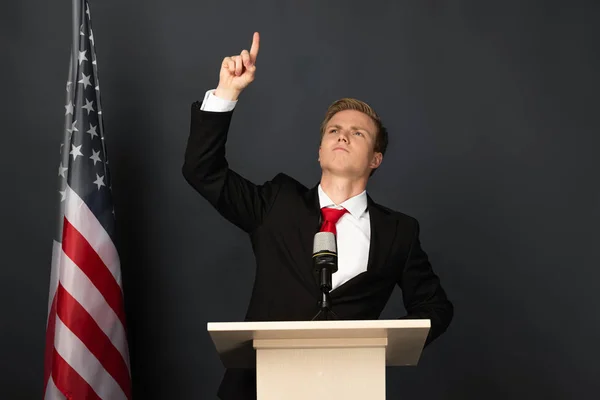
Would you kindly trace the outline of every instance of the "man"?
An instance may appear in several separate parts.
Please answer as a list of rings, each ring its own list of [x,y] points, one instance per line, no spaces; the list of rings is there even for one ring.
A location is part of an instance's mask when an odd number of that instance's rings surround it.
[[[453,308],[419,243],[419,225],[415,219],[377,204],[366,194],[366,186],[371,173],[380,166],[387,144],[387,132],[376,113],[365,103],[352,99],[342,99],[330,106],[322,125],[319,158],[322,174],[319,184],[309,189],[287,175],[279,174],[261,185],[254,184],[230,169],[225,156],[226,139],[234,108],[241,92],[254,80],[260,35],[255,32],[251,49],[242,51],[240,55],[223,58],[218,87],[207,92],[202,104],[193,103],[191,113],[191,127],[182,170],[186,180],[228,220],[249,234],[256,259],[256,275],[252,294],[245,321],[311,320],[319,310],[320,290],[313,275],[312,246],[315,233],[326,227],[337,234],[339,270],[333,275],[332,308],[340,319],[378,319],[396,284],[401,288],[407,315],[402,318],[431,319],[431,327],[426,346],[446,330],[453,316]],[[218,394],[221,399],[256,399],[255,370],[227,370]],[[337,222],[331,215],[337,213]]]

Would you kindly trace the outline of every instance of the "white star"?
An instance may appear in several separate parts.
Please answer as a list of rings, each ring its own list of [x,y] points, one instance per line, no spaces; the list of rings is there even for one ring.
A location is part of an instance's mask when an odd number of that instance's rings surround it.
[[[95,90],[99,91],[99,79],[97,79],[96,82],[97,86],[96,84]]]
[[[94,39],[92,30],[90,28],[90,34],[89,39],[92,44],[93,46],[94,44]]]
[[[74,105],[71,101],[66,105],[65,106],[66,110],[65,115],[72,114],[73,116]]]
[[[63,174],[69,169],[67,167],[63,167],[62,162],[61,163],[59,167],[59,171],[58,174],[64,178],[67,177]]]
[[[73,155],[73,160],[76,160],[77,156],[83,156],[83,155],[80,150],[82,146],[83,145],[76,146],[72,144],[72,149],[70,152],[71,155]]]
[[[88,85],[91,85],[90,79],[91,75],[86,76],[83,72],[82,74],[82,79],[78,81],[78,83],[82,83],[84,85],[84,89],[86,89]]]
[[[65,201],[66,197],[66,190],[59,190],[59,192],[61,196],[61,202]]]
[[[104,176],[100,176],[97,174],[96,173],[97,178],[96,181],[92,182],[98,186],[98,189],[99,191],[101,186],[107,186],[104,183]]]
[[[88,61],[86,54],[87,50],[83,50],[85,51],[79,51],[79,54],[78,59],[80,66],[83,60]]]
[[[92,64],[96,66],[97,64],[95,59],[94,61],[93,59]]]
[[[69,88],[72,83],[73,82],[68,81],[66,85],[66,90],[69,91]]]
[[[82,108],[87,110],[88,114],[88,116],[90,112],[94,111],[93,106],[93,101],[90,102],[87,98],[85,99],[86,103],[84,107],[83,105]]]
[[[86,3],[86,13],[88,17],[89,19],[90,17],[89,4]]]
[[[97,126],[95,126],[90,123],[90,129],[86,132],[91,134],[91,139],[95,138],[93,137],[98,135],[96,131]]]
[[[72,127],[69,129],[68,127],[67,130],[69,133],[73,133],[74,131],[78,132],[78,130],[75,125],[77,121],[76,119],[74,122],[73,120]]]
[[[90,157],[88,157],[94,161],[94,167],[96,164],[96,162],[101,162],[101,160],[99,156],[100,152],[101,151],[96,152],[96,151],[92,149],[93,155]]]

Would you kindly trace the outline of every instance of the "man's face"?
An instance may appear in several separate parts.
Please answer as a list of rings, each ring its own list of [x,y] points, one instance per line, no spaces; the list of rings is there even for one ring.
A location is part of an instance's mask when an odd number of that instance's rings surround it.
[[[382,154],[373,150],[376,140],[376,125],[368,115],[355,110],[345,110],[337,113],[328,121],[319,148],[319,160],[322,169],[339,176],[353,177],[355,178],[369,176],[371,170],[379,166],[382,159]]]

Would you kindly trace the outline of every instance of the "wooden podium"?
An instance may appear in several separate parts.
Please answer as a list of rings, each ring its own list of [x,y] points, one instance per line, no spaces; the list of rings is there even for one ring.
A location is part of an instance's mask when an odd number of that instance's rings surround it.
[[[257,400],[289,400],[304,399],[385,400],[385,366],[412,366],[418,363],[430,326],[430,319],[399,320],[294,321],[290,322],[242,322],[208,323],[207,328],[225,368],[257,368]]]

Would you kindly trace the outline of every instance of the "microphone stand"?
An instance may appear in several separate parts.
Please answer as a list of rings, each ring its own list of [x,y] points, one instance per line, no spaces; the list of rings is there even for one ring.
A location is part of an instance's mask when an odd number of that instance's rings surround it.
[[[318,302],[320,309],[318,313],[312,318],[312,321],[317,320],[339,320],[339,318],[331,308],[332,307],[330,293],[332,286],[332,269],[336,267],[330,264],[324,263],[319,266],[320,287],[322,296],[320,301]]]

